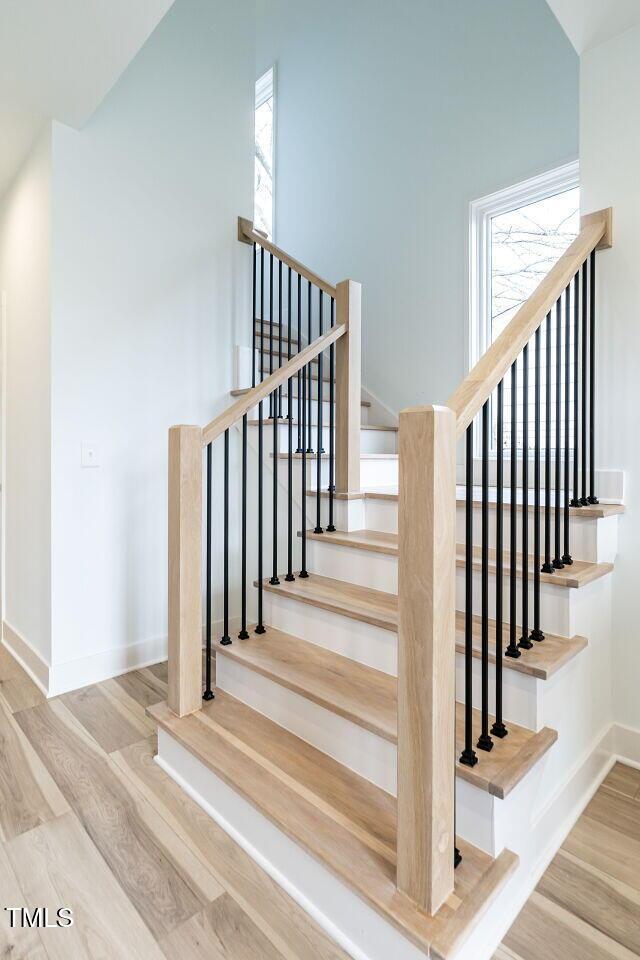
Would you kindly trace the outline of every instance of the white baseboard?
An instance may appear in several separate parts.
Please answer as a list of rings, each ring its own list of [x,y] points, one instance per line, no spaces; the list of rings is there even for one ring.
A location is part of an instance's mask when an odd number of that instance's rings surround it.
[[[48,697],[55,696],[118,676],[159,662],[167,659],[167,637],[160,637],[140,641],[131,645],[114,648],[69,661],[52,665],[50,669]]]
[[[2,642],[6,649],[25,671],[43,693],[48,696],[50,673],[50,666],[39,652],[27,641],[5,620],[2,624]]]
[[[84,657],[56,664],[48,664],[37,650],[8,623],[3,621],[3,643],[6,648],[46,696],[52,697],[157,663],[167,658],[167,637],[147,639],[127,646],[114,648]]]
[[[614,724],[611,731],[612,737],[612,743],[614,754],[614,759],[640,769],[640,730],[636,729],[620,724]]]

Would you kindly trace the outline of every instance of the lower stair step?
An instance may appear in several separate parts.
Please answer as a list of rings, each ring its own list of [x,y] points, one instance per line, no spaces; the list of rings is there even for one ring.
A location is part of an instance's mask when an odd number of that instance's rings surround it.
[[[268,626],[266,634],[243,641],[235,640],[231,645],[218,649],[216,657],[228,657],[256,672],[391,742],[397,744],[397,683],[396,678]],[[478,751],[478,763],[472,768],[457,764],[457,775],[482,790],[502,800],[517,785],[557,739],[556,732],[547,727],[537,733],[508,722],[509,736],[495,742],[494,749],[489,753]],[[457,757],[462,753],[464,733],[464,706],[456,703],[457,721]],[[481,711],[473,710],[474,743],[480,733]]]
[[[357,620],[397,633],[398,621],[398,604],[397,595],[317,575],[312,573],[309,578],[286,582],[282,574],[280,585],[271,585],[267,579],[263,583],[263,589],[276,595],[284,596]],[[587,639],[579,635],[569,638],[547,633],[543,642],[535,644],[531,650],[524,651],[519,659],[503,657],[504,668],[545,680],[549,679],[588,645]],[[473,634],[473,654],[476,659],[481,658],[481,619],[474,615]],[[464,613],[458,612],[456,616],[456,646],[459,653],[464,653]],[[495,622],[490,620],[490,658],[495,661]],[[503,651],[507,646],[509,638],[509,626],[503,625]],[[324,533],[317,538],[332,538],[337,535]],[[518,640],[522,631],[517,627]],[[336,536],[351,537],[350,533]],[[386,537],[394,535],[384,534],[377,537]]]
[[[420,949],[436,960],[452,957],[482,918],[518,865],[518,858],[506,849],[495,860],[462,840],[458,842],[463,859],[455,875],[455,892],[434,917],[427,916],[397,892],[395,839],[397,830],[396,802],[393,798],[253,710],[218,690],[215,699],[193,715],[178,719],[163,703],[148,709],[158,725],[287,835],[329,870]]]

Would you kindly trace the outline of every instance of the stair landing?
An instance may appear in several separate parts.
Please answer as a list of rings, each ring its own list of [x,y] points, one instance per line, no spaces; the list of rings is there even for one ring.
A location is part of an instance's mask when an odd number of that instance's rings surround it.
[[[215,699],[193,715],[178,719],[164,703],[151,707],[148,712],[160,726],[216,775],[246,799],[284,833],[314,857],[420,949],[436,960],[451,958],[489,908],[517,866],[519,858],[505,849],[496,860],[460,840],[463,860],[455,875],[455,891],[433,918],[423,913],[397,891],[395,838],[397,825],[395,799],[268,719],[219,690]]]

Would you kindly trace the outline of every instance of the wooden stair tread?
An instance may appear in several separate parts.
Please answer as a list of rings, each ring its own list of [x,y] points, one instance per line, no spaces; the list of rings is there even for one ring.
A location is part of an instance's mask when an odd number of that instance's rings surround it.
[[[395,678],[269,626],[266,636],[252,636],[247,640],[234,640],[232,644],[217,651],[217,655],[226,656],[273,680],[312,701],[392,742],[397,742],[397,703]]]
[[[216,655],[228,656],[306,698],[346,718],[392,743],[397,743],[397,682],[396,677],[383,673],[268,626],[266,635],[247,641],[235,641]],[[491,753],[478,751],[479,762],[473,769],[457,764],[457,775],[485,791],[503,800],[558,738],[556,732],[547,727],[537,733],[508,722],[509,736],[502,740],[497,740]],[[464,748],[464,704],[456,703],[457,733],[456,757]],[[479,737],[481,721],[481,711],[473,710],[473,729]]]
[[[249,392],[251,388],[238,388],[230,391],[230,395],[233,397],[238,397],[243,396]],[[371,401],[361,400],[361,407],[370,408],[371,406]],[[294,396],[298,396],[295,393]],[[282,394],[285,396],[287,394]],[[329,402],[328,400],[324,402]]]
[[[569,512],[571,518],[582,519],[605,519],[609,517],[625,514],[625,505],[603,503],[601,504],[584,506],[579,508],[570,507]],[[365,499],[398,502],[398,495],[396,487],[363,490],[362,495]],[[489,509],[496,509],[497,505],[496,498],[490,494]],[[457,496],[456,502],[458,506],[464,506],[466,501],[464,496]],[[478,492],[474,492],[474,504],[480,505],[481,497]],[[505,491],[505,498],[504,506],[507,510],[510,505],[508,497],[508,491]],[[523,506],[519,501],[516,506],[518,512],[522,512]],[[529,503],[529,512],[533,512],[534,508],[533,504]],[[552,504],[549,510],[553,513],[556,509]]]
[[[150,708],[149,713],[161,727],[286,834],[320,862],[422,950],[441,960],[453,955],[500,892],[518,864],[517,856],[506,850],[495,860],[463,841],[458,841],[464,859],[455,876],[455,892],[433,918],[421,912],[397,891],[393,845],[395,800],[348,772],[339,775],[349,777],[352,787],[358,779],[360,812],[354,820],[351,800],[343,807],[344,789],[335,792],[322,781],[327,758],[315,751],[319,765],[310,786],[308,766],[301,773],[297,762],[299,754],[311,758],[310,747],[222,692],[216,692],[216,698],[195,714],[178,719],[163,702]],[[390,841],[382,845],[377,835],[368,837],[360,819],[363,805],[372,804],[368,822],[381,815],[387,820],[384,829]],[[256,727],[266,731],[265,739],[253,736]]]
[[[312,574],[309,578],[288,583],[281,577],[281,584],[277,586],[264,582],[264,589],[358,620],[363,621],[393,632],[398,632],[397,595]],[[550,678],[587,646],[588,640],[580,635],[569,638],[547,633],[543,642],[535,643],[532,649],[524,652],[520,658],[516,659],[503,656],[503,668],[545,680]],[[481,655],[481,618],[474,615],[473,632],[473,656],[478,660]],[[458,611],[456,626],[456,646],[460,653],[464,651],[464,614]],[[490,659],[495,662],[495,647],[496,629],[494,620],[489,620]],[[508,644],[509,624],[503,626],[503,650]],[[517,632],[519,639],[521,631],[518,625]],[[378,535],[384,537],[394,536],[390,534]]]
[[[312,530],[307,532],[307,539],[329,541],[341,546],[398,556],[398,535],[369,530],[348,532],[338,531],[330,533],[315,534]],[[579,588],[610,573],[613,569],[613,563],[597,563],[575,559],[573,564],[551,574],[540,573],[540,581],[570,588]],[[457,544],[456,563],[458,567],[465,567],[465,544]],[[474,569],[481,569],[481,547],[474,544]],[[489,549],[489,573],[495,573],[497,568],[494,549]],[[519,552],[516,556],[516,572],[518,577],[522,577],[522,556]],[[506,549],[503,553],[503,569],[507,574],[511,557]],[[533,581],[534,573],[533,556],[528,557],[528,578]]]
[[[392,426],[377,425],[361,424],[360,429],[364,431],[372,431],[389,432],[398,433],[398,427]],[[280,417],[277,422],[281,425],[286,426],[289,422],[286,417]],[[248,426],[259,426],[259,419],[253,419],[248,421]],[[273,420],[264,416],[263,421],[263,427],[268,424],[273,425]],[[297,427],[299,422],[297,419],[292,419],[291,423],[293,427]],[[312,422],[312,428],[317,429],[317,422]],[[324,423],[323,426],[329,429],[329,423]]]

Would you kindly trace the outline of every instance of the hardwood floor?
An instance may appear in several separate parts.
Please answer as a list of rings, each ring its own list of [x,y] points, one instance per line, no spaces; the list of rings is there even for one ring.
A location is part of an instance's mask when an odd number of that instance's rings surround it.
[[[617,763],[609,774],[545,873],[534,892],[509,931],[493,960],[632,960],[640,957],[640,771]]]
[[[47,701],[6,651],[0,646],[0,895],[3,906],[48,907],[50,923],[60,906],[73,909],[74,925],[66,928],[10,928],[8,912],[0,912],[0,956],[21,960],[60,960],[109,957],[115,960],[263,960],[347,960],[346,954],[154,763],[155,725],[145,714],[146,707],[167,699],[166,663],[151,667]]]

